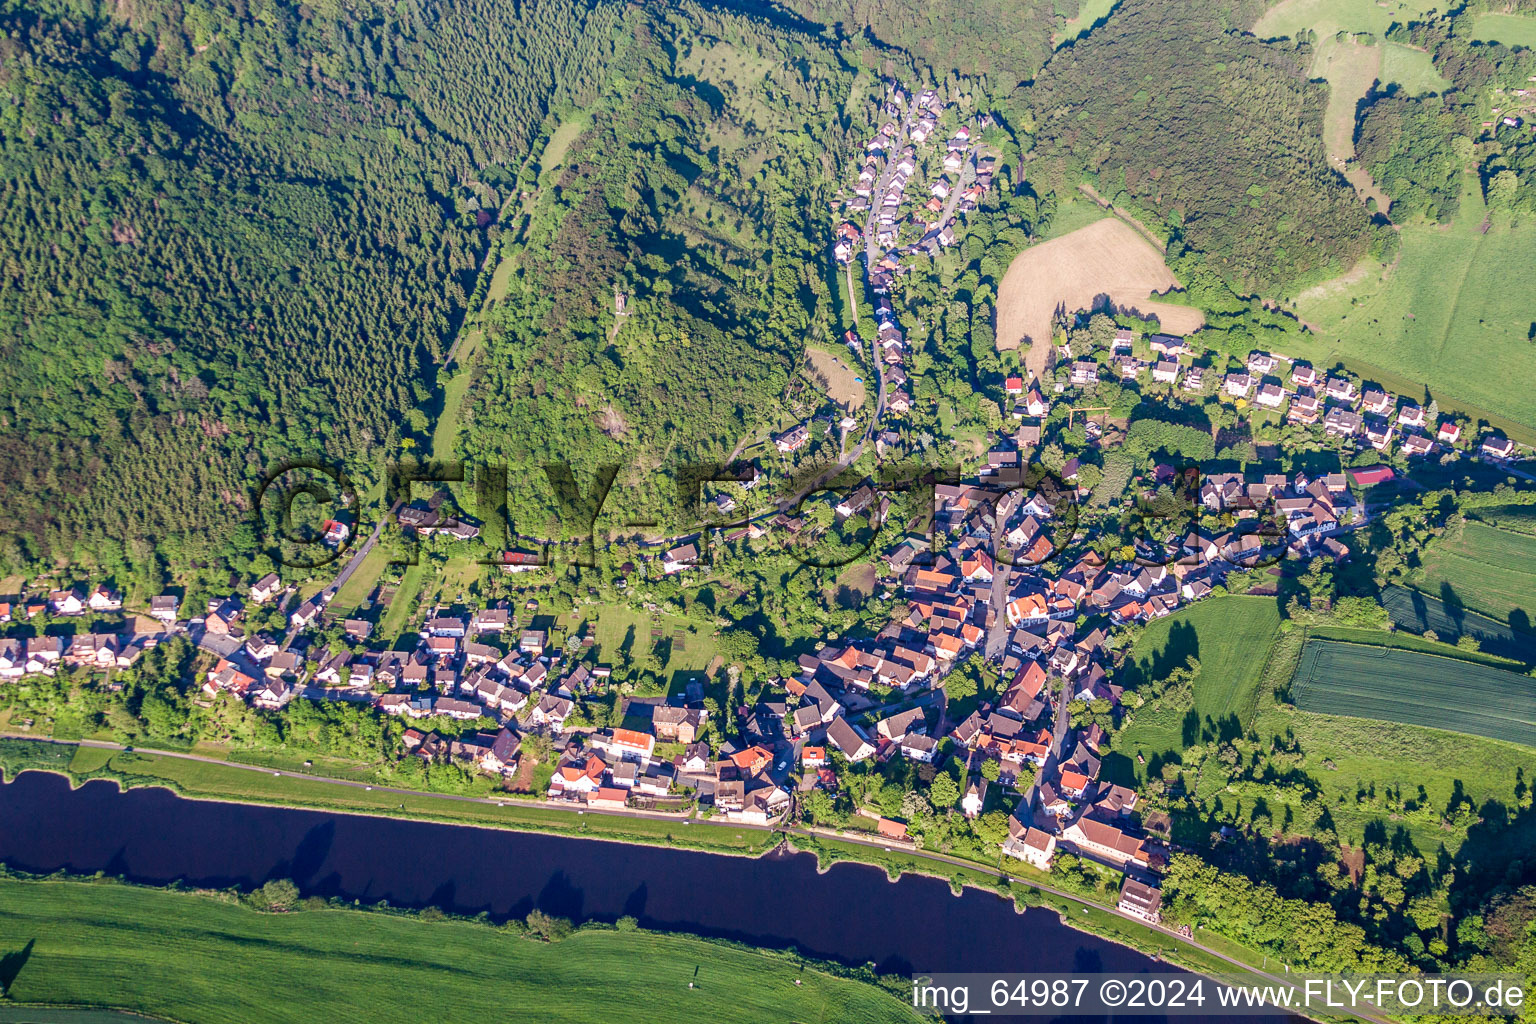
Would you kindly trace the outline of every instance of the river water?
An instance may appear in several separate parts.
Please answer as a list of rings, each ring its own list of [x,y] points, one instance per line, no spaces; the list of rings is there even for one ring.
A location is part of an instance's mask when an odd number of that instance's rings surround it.
[[[27,872],[109,873],[142,883],[253,887],[273,878],[292,878],[305,894],[415,907],[433,905],[458,914],[488,913],[495,919],[525,916],[533,907],[577,921],[635,915],[644,927],[728,938],[760,946],[795,947],[806,955],[853,964],[873,963],[883,972],[1170,971],[1169,965],[1063,925],[1054,912],[1035,908],[1021,915],[996,894],[968,889],[957,898],[944,880],[907,876],[892,884],[881,868],[841,863],[820,874],[814,855],[785,853],[755,859],[464,826],[183,799],[164,789],[119,790],[111,782],[92,782],[74,790],[62,776],[30,772],[0,786],[0,862]]]

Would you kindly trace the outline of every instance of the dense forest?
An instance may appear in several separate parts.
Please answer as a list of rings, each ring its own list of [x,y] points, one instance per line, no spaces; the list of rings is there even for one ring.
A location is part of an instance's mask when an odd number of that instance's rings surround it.
[[[248,558],[246,495],[267,462],[303,454],[348,461],[366,477],[400,436],[402,413],[422,400],[446,341],[460,319],[484,241],[463,209],[465,196],[497,200],[496,162],[520,158],[550,104],[586,101],[599,86],[618,10],[552,0],[518,9],[504,3],[424,5],[397,16],[366,4],[315,10],[288,4],[111,5],[55,0],[41,4],[6,3],[0,16],[0,205],[7,246],[0,296],[0,344],[6,385],[0,446],[0,557],[13,566],[39,558],[84,560],[153,580],[161,567]]]
[[[390,457],[427,449],[443,401],[445,354],[500,256],[516,269],[484,317],[487,337],[453,452],[510,464],[515,514],[531,532],[564,531],[539,467],[548,460],[572,462],[582,489],[598,465],[623,465],[624,520],[670,520],[673,466],[730,455],[740,440],[774,422],[807,341],[834,340],[848,320],[824,263],[825,212],[878,111],[870,103],[880,73],[931,81],[966,110],[1002,110],[992,143],[1008,169],[1002,191],[967,222],[960,266],[944,261],[910,277],[905,301],[942,304],[923,324],[913,386],[921,410],[945,403],[973,427],[989,423],[983,383],[1005,366],[991,346],[991,300],[1002,270],[1081,180],[1170,233],[1192,276],[1213,270],[1240,296],[1347,265],[1370,244],[1367,215],[1323,158],[1318,129],[1325,90],[1305,79],[1306,52],[1266,45],[1233,29],[1257,16],[1252,0],[1129,0],[1094,31],[1050,50],[1077,5],[797,4],[796,12],[549,0],[519,6],[484,0],[414,4],[109,4],[90,0],[1,3],[0,220],[9,242],[0,290],[0,335],[8,393],[0,412],[0,561],[14,569],[53,560],[97,564],[149,588],[193,571],[253,570],[250,491],[268,465],[302,455],[343,462],[367,486]],[[556,127],[574,117],[585,126],[528,222],[499,219],[538,178],[527,171]],[[1531,156],[1513,143],[1489,177],[1502,190]],[[630,303],[621,329],[612,314],[615,290]]]
[[[1328,165],[1321,138],[1321,119],[1328,95],[1324,84],[1308,81],[1309,52],[1283,49],[1230,29],[1251,22],[1263,5],[1251,3],[1188,3],[1177,0],[1126,0],[1104,26],[1055,55],[1032,86],[1014,95],[1020,124],[1032,123],[1035,137],[1031,180],[1045,175],[1052,188],[1071,188],[1085,173],[1102,192],[1165,222],[1193,248],[1202,252],[1242,292],[1254,292],[1348,267],[1369,245],[1368,216],[1342,178]]]
[[[548,201],[540,201],[522,242],[502,255],[516,266],[508,295],[497,299],[488,318],[491,344],[472,394],[467,447],[475,461],[508,465],[517,527],[543,536],[580,531],[585,523],[552,521],[555,498],[540,467],[554,461],[570,463],[582,494],[599,465],[621,466],[606,523],[692,521],[676,505],[675,472],[682,464],[726,460],[736,442],[773,416],[808,334],[833,338],[834,318],[825,272],[824,221],[832,181],[852,157],[842,112],[855,76],[837,50],[818,38],[686,5],[631,14],[636,45],[616,67],[625,88],[585,113],[591,123],[571,148]],[[614,313],[615,291],[626,296],[622,326]]]
[[[1420,217],[1445,224],[1453,219],[1460,205],[1462,168],[1471,150],[1465,115],[1439,97],[1409,98],[1393,94],[1376,98],[1364,111],[1359,124],[1356,143],[1357,158],[1368,169],[1374,181],[1392,198],[1392,216],[1398,220]]]
[[[959,75],[980,77],[1001,95],[1020,83],[1030,80],[1051,54],[1053,29],[1064,28],[1067,19],[1078,16],[1079,0],[787,0],[784,5],[817,23],[839,27],[851,37],[864,31],[888,46],[900,48],[936,69],[954,69]]]

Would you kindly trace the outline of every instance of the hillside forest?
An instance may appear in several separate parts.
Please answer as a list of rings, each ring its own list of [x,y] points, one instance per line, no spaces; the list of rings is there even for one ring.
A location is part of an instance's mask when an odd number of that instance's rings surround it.
[[[815,426],[807,476],[842,456],[807,354],[839,352],[848,329],[873,337],[870,303],[828,259],[830,226],[894,81],[930,89],[977,128],[997,178],[942,254],[914,262],[892,290],[911,344],[909,449],[938,465],[978,456],[1006,418],[999,382],[1022,367],[1017,351],[999,352],[994,327],[1001,281],[1016,255],[1069,229],[1100,196],[1153,242],[1182,287],[1164,298],[1202,311],[1201,345],[1227,356],[1287,347],[1306,327],[1267,300],[1336,278],[1366,256],[1391,260],[1403,224],[1450,224],[1476,179],[1493,227],[1536,215],[1536,135],[1492,116],[1495,93],[1522,90],[1536,73],[1536,50],[1478,39],[1473,21],[1495,7],[1481,0],[1392,25],[1387,38],[1424,52],[1450,87],[1436,94],[1374,89],[1355,111],[1355,155],[1390,203],[1362,202],[1323,147],[1328,84],[1311,76],[1315,36],[1263,40],[1246,30],[1266,11],[1262,0],[1122,0],[1111,8],[1068,0],[786,0],[784,6],[604,0],[0,0],[0,575],[89,572],[141,603],[168,587],[201,598],[277,568],[258,535],[256,487],[272,467],[300,458],[343,467],[375,516],[383,512],[387,466],[400,460],[505,468],[509,519],[525,537],[569,539],[588,530],[594,495],[612,487],[604,525],[636,533],[692,528],[688,468],[770,450],[769,435],[803,419]],[[784,672],[811,640],[885,627],[895,602],[853,574],[825,581],[787,557],[746,557],[730,585],[695,590],[663,579],[645,594],[707,611],[722,663]],[[1170,887],[1191,905],[1240,908],[1256,936],[1324,933],[1331,965],[1403,963],[1392,928],[1299,889],[1179,859]],[[274,723],[200,719],[170,677],[198,655],[168,643],[104,702],[153,735],[206,726],[209,736],[272,729],[262,740],[325,735],[359,756],[394,742],[395,722],[306,708]],[[1174,423],[1143,415],[1137,391],[1106,380],[1100,410],[1127,423],[1125,458],[1082,467],[1085,488],[1161,451],[1243,467],[1256,447],[1232,422]],[[1467,897],[1477,923],[1428,954],[1478,950],[1501,965],[1528,956],[1536,896],[1511,884]],[[1062,330],[1080,352],[1106,357],[1117,324],[1097,315]],[[656,625],[648,658],[659,673],[672,647]],[[554,582],[563,611],[580,599],[575,575]],[[830,545],[858,550],[855,529],[827,528]],[[550,467],[564,467],[580,501],[567,501]],[[857,477],[876,468],[872,444],[849,467]],[[1405,877],[1419,877],[1417,857],[1391,850]],[[1041,458],[1059,470],[1070,452],[1048,445]],[[1496,6],[1536,15],[1536,0]],[[857,415],[875,407],[873,379]]]

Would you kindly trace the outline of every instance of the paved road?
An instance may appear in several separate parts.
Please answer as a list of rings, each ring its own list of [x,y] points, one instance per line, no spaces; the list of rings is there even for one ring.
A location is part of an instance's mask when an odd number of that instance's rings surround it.
[[[967,146],[957,184],[949,193],[939,218],[934,222],[937,226],[924,235],[924,239],[935,237],[954,216],[962,194],[974,178],[976,153],[974,146]]]
[[[381,537],[383,527],[399,504],[380,517],[368,538],[352,555],[332,582],[311,598],[322,605],[329,602],[358,569]],[[291,625],[284,636],[282,647],[288,648],[301,630],[299,626]]]
[[[1517,468],[1512,464],[1493,461],[1478,455],[1473,457],[1479,461],[1512,475],[1528,481],[1536,482],[1536,475]]]
[[[1003,647],[1008,640],[1008,579],[1011,568],[994,559],[992,563],[992,596],[987,599],[986,608],[992,617],[992,624],[986,632],[986,661],[993,662],[1003,657]],[[997,544],[995,536],[992,551],[997,554]]]
[[[694,810],[681,813],[628,809],[608,809],[574,808],[562,802],[542,800],[501,799],[422,791],[371,784],[309,773],[274,769],[195,754],[147,748],[135,748],[108,741],[81,740],[78,745],[125,752],[139,751],[161,756],[221,765],[271,776],[309,780],[377,792],[442,799],[470,803],[518,807],[526,806],[561,810],[576,813],[655,818],[680,821],[692,817]],[[704,827],[746,827],[732,822],[730,826],[718,825]],[[54,742],[25,736],[20,737],[41,742]],[[243,802],[231,797],[229,802]],[[372,813],[367,810],[353,813]],[[304,805],[293,805],[301,810]]]

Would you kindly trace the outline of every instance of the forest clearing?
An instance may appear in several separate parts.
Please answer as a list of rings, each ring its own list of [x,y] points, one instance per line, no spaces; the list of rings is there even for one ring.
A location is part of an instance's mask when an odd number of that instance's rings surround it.
[[[997,345],[1005,351],[1030,343],[1025,365],[1038,377],[1045,368],[1054,314],[1102,306],[1105,299],[1118,311],[1157,316],[1164,331],[1182,336],[1197,330],[1205,321],[1198,309],[1153,301],[1148,297],[1179,286],[1160,253],[1132,228],[1116,218],[1105,218],[1064,236],[1027,249],[1013,260],[1002,282],[997,305]]]
[[[849,364],[840,357],[821,349],[809,346],[806,350],[806,361],[809,375],[843,411],[851,413],[863,406],[866,395],[865,385]]]

